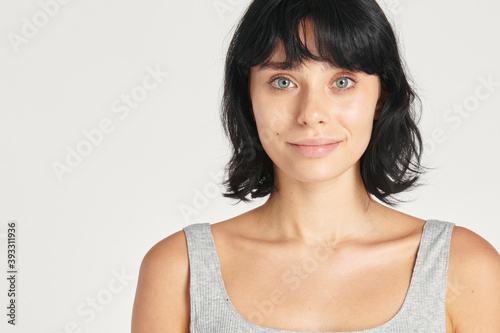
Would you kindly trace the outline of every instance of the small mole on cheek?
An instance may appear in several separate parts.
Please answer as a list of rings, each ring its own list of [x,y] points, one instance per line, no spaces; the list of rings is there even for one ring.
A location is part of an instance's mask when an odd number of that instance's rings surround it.
[[[275,134],[279,136],[279,133],[277,133]]]

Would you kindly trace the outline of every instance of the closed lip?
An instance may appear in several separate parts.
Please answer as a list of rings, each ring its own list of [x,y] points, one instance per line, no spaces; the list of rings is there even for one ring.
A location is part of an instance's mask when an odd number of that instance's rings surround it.
[[[342,141],[342,140],[320,137],[322,138],[308,138],[292,142],[288,142],[293,145],[311,146],[315,146],[328,145],[338,143]]]

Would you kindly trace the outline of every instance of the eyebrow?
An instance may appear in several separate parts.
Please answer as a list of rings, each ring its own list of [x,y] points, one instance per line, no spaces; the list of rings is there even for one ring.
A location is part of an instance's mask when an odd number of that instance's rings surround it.
[[[285,62],[268,62],[258,66],[258,70],[260,71],[268,69],[275,70],[284,70],[301,71],[301,69],[302,65],[298,63],[294,64],[288,64]],[[324,63],[330,68],[336,68],[336,67],[327,62]]]

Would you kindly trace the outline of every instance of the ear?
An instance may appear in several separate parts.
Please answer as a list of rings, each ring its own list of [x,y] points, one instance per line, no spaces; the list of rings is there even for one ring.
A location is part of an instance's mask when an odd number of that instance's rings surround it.
[[[388,97],[388,93],[384,85],[382,85],[381,88],[381,92],[376,106],[374,120],[378,120],[380,117],[381,111],[386,102]]]

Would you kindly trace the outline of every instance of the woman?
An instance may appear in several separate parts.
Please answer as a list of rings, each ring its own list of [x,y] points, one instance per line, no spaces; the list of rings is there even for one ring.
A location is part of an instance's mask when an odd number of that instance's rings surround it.
[[[488,242],[470,230],[445,221],[425,220],[402,213],[376,201],[372,196],[389,205],[395,204],[394,195],[415,186],[420,175],[421,137],[416,125],[413,103],[416,96],[407,82],[392,28],[375,0],[255,0],[250,5],[235,33],[227,55],[223,112],[224,126],[233,146],[233,156],[228,166],[227,196],[243,200],[270,195],[265,204],[242,215],[214,224],[193,224],[159,242],[145,256],[141,268],[132,321],[132,333],[179,332],[408,332],[500,332],[500,255]]]

